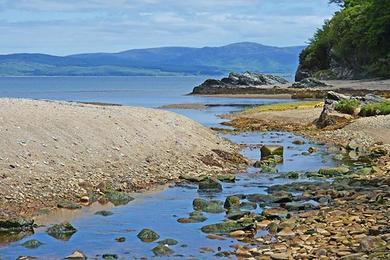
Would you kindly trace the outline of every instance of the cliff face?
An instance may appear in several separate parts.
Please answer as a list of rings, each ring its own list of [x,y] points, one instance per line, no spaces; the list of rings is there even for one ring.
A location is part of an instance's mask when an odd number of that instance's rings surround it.
[[[304,49],[300,55],[300,60],[298,69],[296,73],[296,82],[308,77],[316,77],[322,79],[351,79],[381,77],[382,78],[390,78],[390,2],[387,0],[345,0],[343,7],[331,20],[325,22],[324,26],[315,33],[308,47]]]

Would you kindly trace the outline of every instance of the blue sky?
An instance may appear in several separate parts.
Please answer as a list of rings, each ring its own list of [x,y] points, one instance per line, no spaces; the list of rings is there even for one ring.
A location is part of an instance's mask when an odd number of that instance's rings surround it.
[[[0,53],[31,52],[37,52],[61,55],[88,52],[113,52],[136,48],[141,48],[163,46],[219,46],[235,42],[250,41],[270,45],[281,46],[304,45],[318,27],[336,11],[338,7],[328,4],[328,0],[0,0],[0,30],[1,34]]]

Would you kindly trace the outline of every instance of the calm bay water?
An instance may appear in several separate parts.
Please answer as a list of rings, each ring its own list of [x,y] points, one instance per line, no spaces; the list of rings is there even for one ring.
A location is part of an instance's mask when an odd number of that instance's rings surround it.
[[[153,257],[151,250],[157,243],[143,243],[135,236],[142,228],[151,228],[159,233],[162,239],[173,238],[179,241],[178,245],[172,247],[178,258],[212,259],[219,248],[225,251],[231,251],[230,245],[237,242],[232,239],[220,240],[209,240],[199,229],[204,225],[216,223],[224,220],[225,214],[205,214],[209,219],[203,223],[191,224],[181,224],[176,221],[178,218],[185,217],[192,211],[192,200],[197,197],[210,198],[224,200],[225,196],[241,193],[266,193],[267,187],[277,184],[289,183],[297,180],[277,178],[275,174],[264,174],[251,167],[247,172],[239,175],[237,183],[224,183],[223,193],[202,194],[197,192],[197,186],[173,186],[165,190],[143,194],[134,194],[136,200],[123,207],[99,206],[87,207],[79,211],[60,211],[41,218],[40,222],[48,225],[66,220],[71,222],[78,230],[69,241],[56,240],[45,233],[46,227],[38,228],[33,235],[12,243],[0,246],[0,259],[15,259],[21,255],[35,256],[39,259],[61,259],[78,249],[87,254],[90,259],[102,259],[102,254],[116,254],[119,259],[131,259],[141,257]],[[102,102],[136,106],[157,107],[168,104],[189,103],[214,104],[229,104],[229,106],[215,106],[200,110],[191,110],[173,109],[173,111],[183,114],[208,126],[219,126],[222,121],[217,115],[242,109],[242,104],[262,104],[276,102],[285,102],[285,100],[242,99],[184,96],[200,83],[205,79],[200,77],[117,77],[91,78],[0,78],[0,97],[10,97],[91,102]],[[296,145],[291,142],[300,137],[293,134],[276,132],[255,133],[223,136],[234,142],[242,144],[279,144],[290,148],[285,150],[284,163],[278,166],[279,172],[316,170],[321,167],[335,165],[330,155],[326,153],[325,148],[306,140],[305,145]],[[36,249],[26,249],[20,245],[29,239],[37,239],[45,244]],[[250,160],[257,160],[260,155],[258,150],[245,149],[241,152]],[[115,214],[108,217],[97,216],[93,213],[107,207]],[[308,156],[302,154],[311,146],[317,146],[320,152]],[[114,240],[118,237],[125,237],[126,241],[120,244]],[[210,248],[216,252],[200,252],[202,247]],[[256,212],[260,213],[263,208],[256,208]]]

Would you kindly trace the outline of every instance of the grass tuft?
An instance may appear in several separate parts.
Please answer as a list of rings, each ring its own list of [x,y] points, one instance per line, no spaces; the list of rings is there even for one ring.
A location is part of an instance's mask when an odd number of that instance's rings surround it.
[[[380,102],[376,103],[368,104],[362,107],[360,114],[360,115],[365,117],[370,116],[382,115],[386,115],[390,114],[390,101],[383,101],[385,102]]]
[[[352,115],[361,104],[360,101],[359,101],[355,99],[343,99],[336,104],[335,110],[339,112]]]
[[[283,103],[279,103],[266,105],[262,105],[247,109],[247,110],[243,111],[244,114],[248,114],[261,112],[274,111],[281,111],[299,109],[308,109],[313,108],[322,107],[324,103],[321,101],[301,101],[303,102]]]

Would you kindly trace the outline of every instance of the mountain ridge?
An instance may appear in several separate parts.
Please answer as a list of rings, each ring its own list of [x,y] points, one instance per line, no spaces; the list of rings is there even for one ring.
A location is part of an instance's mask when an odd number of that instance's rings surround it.
[[[298,63],[298,55],[305,46],[277,47],[248,42],[241,42],[218,47],[204,47],[200,48],[186,47],[162,47],[142,49],[134,49],[112,53],[85,53],[60,56],[38,53],[20,53],[0,55],[0,76],[81,76],[85,75],[96,76],[166,75],[221,75],[231,71],[243,72],[248,70],[269,73],[294,73]]]

